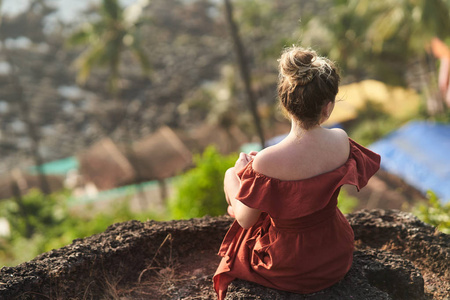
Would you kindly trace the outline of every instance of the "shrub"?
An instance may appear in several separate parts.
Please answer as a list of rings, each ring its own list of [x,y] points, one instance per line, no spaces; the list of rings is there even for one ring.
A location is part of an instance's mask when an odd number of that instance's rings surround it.
[[[137,214],[131,212],[129,206],[128,199],[117,200],[110,205],[110,210],[92,214],[91,216],[72,213],[67,206],[67,199],[70,192],[66,190],[49,195],[44,195],[38,190],[32,190],[19,201],[15,199],[9,199],[2,202],[0,206],[0,216],[6,218],[10,225],[11,235],[0,239],[0,265],[14,265],[29,260],[42,253],[71,243],[74,239],[82,238],[105,231],[107,227],[115,223],[135,219],[143,221],[149,218],[159,219],[161,217],[150,212],[145,212]],[[85,207],[86,211],[96,211],[91,207]]]
[[[427,205],[422,203],[415,206],[412,211],[418,218],[424,222],[434,226],[439,230],[447,234],[450,234],[450,203],[442,204],[436,194],[430,191],[427,193],[428,201]]]
[[[169,201],[169,208],[173,219],[184,219],[188,218],[201,217],[205,215],[217,216],[226,213],[227,204],[223,190],[223,180],[225,171],[234,165],[237,158],[236,154],[225,156],[221,155],[214,146],[209,146],[202,154],[194,157],[196,167],[188,171],[175,181],[175,191],[174,195]]]
[[[65,201],[68,195],[68,191],[64,191],[47,195],[45,195],[37,189],[32,189],[29,193],[18,199],[14,198],[3,201],[0,214],[3,217],[9,222],[11,231],[11,240],[20,237],[30,238],[35,234],[45,232],[49,227],[58,226],[64,221],[66,212]]]

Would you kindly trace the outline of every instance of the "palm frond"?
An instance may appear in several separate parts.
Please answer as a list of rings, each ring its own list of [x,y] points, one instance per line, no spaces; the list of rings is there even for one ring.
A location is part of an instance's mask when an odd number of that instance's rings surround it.
[[[89,41],[92,35],[92,27],[87,27],[90,25],[84,25],[84,27],[74,33],[67,39],[66,43],[70,46],[84,45],[89,43]]]
[[[88,78],[94,66],[104,66],[106,60],[104,59],[105,55],[105,49],[101,43],[96,43],[98,44],[92,46],[81,54],[75,61],[75,66],[78,70],[77,80],[80,84],[84,84]]]
[[[102,6],[101,7],[101,11],[104,16],[110,19],[115,20],[121,20],[123,16],[122,12],[122,8],[120,6],[118,2],[118,0],[103,0]]]
[[[389,39],[392,38],[399,29],[399,27],[403,26],[405,18],[405,13],[401,7],[392,7],[377,18],[375,20],[369,29],[369,36],[373,42],[373,50],[377,52],[381,52],[384,42]]]
[[[423,1],[422,14],[422,22],[427,25],[434,34],[441,38],[449,37],[450,31],[450,1],[446,2],[442,0],[430,0],[426,1]]]
[[[150,75],[151,67],[150,60],[149,60],[146,52],[142,45],[142,41],[140,33],[138,27],[134,32],[132,36],[132,42],[130,46],[130,48],[132,52],[137,59],[145,76],[149,77]]]
[[[102,4],[100,8],[100,19],[96,22],[85,26],[71,36],[68,40],[69,45],[88,45],[88,49],[85,51],[76,59],[75,64],[78,70],[77,82],[84,84],[90,75],[93,68],[98,67],[106,68],[109,70],[108,87],[113,94],[117,92],[120,72],[119,68],[123,51],[129,48],[137,60],[140,64],[144,74],[148,77],[150,70],[150,63],[140,43],[139,30],[140,26],[144,20],[139,18],[134,23],[130,24],[125,21],[123,11],[119,4],[118,0],[102,0]],[[127,42],[126,36],[132,37],[131,42]]]

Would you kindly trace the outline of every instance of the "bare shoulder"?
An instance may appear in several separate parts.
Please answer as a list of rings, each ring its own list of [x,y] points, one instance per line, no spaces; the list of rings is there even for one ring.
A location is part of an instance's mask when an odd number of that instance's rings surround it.
[[[339,128],[334,128],[330,129],[330,131],[331,132],[337,137],[342,138],[340,139],[345,139],[346,141],[348,140],[348,136],[346,132],[343,129]]]
[[[347,134],[343,129],[338,128],[334,128],[329,130],[329,133],[331,136],[330,142],[334,144],[337,149],[341,150],[345,153],[349,153],[350,147],[349,138]]]
[[[262,174],[271,174],[276,165],[279,165],[280,161],[279,160],[279,155],[276,150],[276,147],[272,146],[264,149],[257,154],[254,159],[252,165],[254,170]]]
[[[266,148],[258,153],[254,158],[252,166],[255,171],[264,175],[282,180],[294,180],[306,178],[332,170],[338,167],[346,162],[349,156],[350,146],[347,133],[341,129],[326,129],[314,138],[306,138],[300,141],[282,143]]]

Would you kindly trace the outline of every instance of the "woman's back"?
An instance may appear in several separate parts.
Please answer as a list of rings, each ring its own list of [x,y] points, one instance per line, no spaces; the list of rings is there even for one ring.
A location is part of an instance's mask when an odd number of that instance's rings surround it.
[[[319,127],[306,133],[299,137],[294,133],[289,134],[283,141],[278,144],[263,150],[254,158],[253,167],[257,172],[269,177],[287,181],[307,179],[336,169],[344,164],[348,160],[350,148],[347,134],[343,130],[337,129],[326,129]]]
[[[234,167],[226,171],[224,181],[224,189],[230,212],[236,219],[223,241],[219,253],[223,257],[214,276],[214,287],[220,300],[225,298],[228,284],[236,277],[269,287],[299,293],[312,293],[328,287],[342,279],[348,271],[352,263],[354,238],[352,228],[337,207],[337,199],[341,186],[345,184],[355,185],[359,189],[366,185],[369,178],[378,170],[380,161],[379,156],[350,139],[344,131],[339,129],[327,129],[320,126],[328,119],[333,110],[340,78],[333,63],[312,51],[294,47],[286,50],[280,58],[278,92],[279,100],[292,125],[290,134],[279,144],[266,148],[256,155],[241,153]]]

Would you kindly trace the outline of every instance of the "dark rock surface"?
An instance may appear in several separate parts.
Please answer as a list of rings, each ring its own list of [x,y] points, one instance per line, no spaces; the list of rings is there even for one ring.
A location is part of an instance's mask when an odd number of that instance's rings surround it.
[[[231,222],[229,218],[224,217],[216,218],[204,217],[206,218],[183,221],[157,222],[153,221],[144,222],[132,221],[112,225],[104,232],[87,238],[74,240],[72,244],[43,254],[30,261],[14,267],[3,267],[0,272],[0,299],[30,299],[67,298],[82,299],[86,297],[95,299],[102,298],[110,281],[136,282],[142,272],[153,258],[157,257],[159,261],[163,261],[170,255],[176,257],[185,255],[192,251],[199,251],[205,249],[211,250],[219,245]],[[170,254],[167,248],[170,244]]]
[[[157,222],[152,221],[146,222],[131,221],[112,225],[103,233],[75,241],[70,245],[43,254],[30,261],[14,267],[3,267],[0,272],[0,299],[202,299],[215,299],[211,278],[220,259],[215,254],[225,233],[232,221],[229,217],[205,218],[183,221]],[[353,266],[345,278],[334,286],[314,294],[302,295],[278,291],[240,280],[234,281],[229,288],[227,299],[449,299],[450,291],[449,275],[450,265],[450,236],[438,232],[432,227],[421,222],[411,215],[400,211],[364,210],[347,216],[355,232],[356,246]]]
[[[399,256],[389,253],[384,253],[381,251],[368,249],[364,251],[355,251],[354,256],[354,262],[349,272],[343,280],[331,287],[322,291],[313,294],[303,295],[269,289],[256,284],[238,280],[234,281],[230,287],[226,299],[275,299],[279,300],[284,299],[300,300],[307,299],[317,300],[322,299],[391,299],[428,299],[424,297],[424,281],[419,271],[409,262],[404,260]]]

